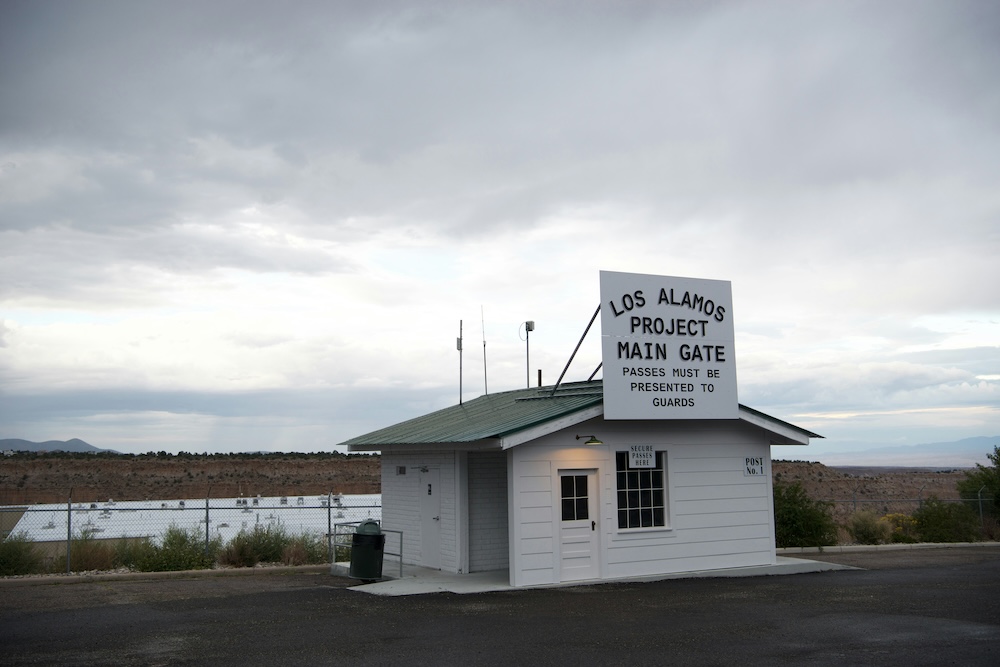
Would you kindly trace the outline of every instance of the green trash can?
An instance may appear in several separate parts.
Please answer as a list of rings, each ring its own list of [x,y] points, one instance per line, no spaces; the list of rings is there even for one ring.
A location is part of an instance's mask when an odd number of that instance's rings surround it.
[[[366,583],[374,582],[382,577],[382,572],[385,538],[378,523],[372,520],[366,520],[361,523],[352,537],[352,544],[349,577],[359,579]]]

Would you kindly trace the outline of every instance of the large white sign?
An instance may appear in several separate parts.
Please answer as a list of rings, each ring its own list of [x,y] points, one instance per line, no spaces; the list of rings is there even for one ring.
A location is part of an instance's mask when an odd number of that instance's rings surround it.
[[[605,419],[738,419],[738,406],[731,282],[723,281],[600,271],[604,404]]]

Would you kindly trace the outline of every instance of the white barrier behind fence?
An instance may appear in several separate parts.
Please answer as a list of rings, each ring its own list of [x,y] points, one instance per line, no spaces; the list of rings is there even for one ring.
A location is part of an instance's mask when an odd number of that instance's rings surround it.
[[[187,531],[194,529],[204,534],[206,521],[206,504],[210,538],[221,538],[225,543],[243,530],[253,530],[255,526],[284,528],[290,534],[309,533],[327,535],[328,522],[361,521],[367,519],[381,521],[381,494],[354,494],[350,495],[292,496],[130,501],[115,501],[32,505],[16,507],[24,512],[11,534],[23,534],[33,542],[54,542],[67,540],[68,522],[72,523],[73,538],[83,535],[97,539],[111,539],[139,537],[159,538],[172,525]]]

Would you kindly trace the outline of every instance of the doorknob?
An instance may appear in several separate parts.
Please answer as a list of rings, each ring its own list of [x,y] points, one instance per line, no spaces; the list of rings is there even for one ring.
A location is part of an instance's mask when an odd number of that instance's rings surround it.
[[[437,516],[433,517],[433,520],[438,521],[440,520],[440,516]]]
[[[596,529],[596,521],[593,521],[592,519],[592,531],[595,531]]]

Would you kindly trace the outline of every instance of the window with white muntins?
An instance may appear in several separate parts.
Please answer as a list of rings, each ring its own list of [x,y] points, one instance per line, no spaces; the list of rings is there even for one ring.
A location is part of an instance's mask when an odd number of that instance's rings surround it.
[[[666,485],[666,461],[665,452],[657,451],[649,467],[633,467],[629,451],[618,451],[616,455],[616,472],[618,527],[623,529],[667,527],[667,509],[668,497]]]

